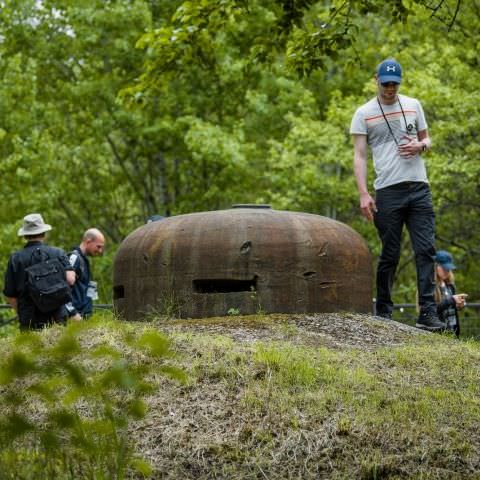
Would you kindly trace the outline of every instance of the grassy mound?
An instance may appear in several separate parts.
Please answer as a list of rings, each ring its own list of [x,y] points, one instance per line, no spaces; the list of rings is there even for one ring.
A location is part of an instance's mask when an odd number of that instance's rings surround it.
[[[144,416],[138,415],[118,423],[116,435],[124,434],[132,450],[145,461],[137,469],[134,462],[120,472],[121,476],[134,477],[208,479],[307,478],[422,478],[426,479],[479,478],[480,464],[480,342],[459,341],[449,336],[429,334],[395,322],[383,322],[369,316],[346,314],[317,314],[313,315],[269,315],[176,321],[157,319],[147,325],[105,321],[80,333],[76,361],[84,366],[92,363],[91,349],[115,348],[136,371],[138,382],[150,385],[149,389],[111,390],[111,398],[125,398],[111,407],[115,409],[142,398],[146,407]],[[153,355],[152,343],[145,343],[145,330],[152,327],[170,339],[170,350],[175,356]],[[92,411],[79,405],[76,412],[90,419]],[[53,344],[56,330],[39,334]],[[186,375],[182,382],[173,367],[180,367]],[[3,352],[11,348],[12,340],[3,340]],[[128,335],[144,341],[124,342]],[[84,375],[98,374],[98,366]],[[76,445],[71,443],[71,455],[76,455]],[[39,415],[36,420],[43,423],[46,417]],[[114,478],[105,474],[91,478]]]
[[[190,380],[184,387],[164,381],[159,391],[148,399],[150,413],[138,431],[138,446],[155,466],[158,477],[164,478],[477,478],[480,467],[480,396],[480,343],[459,341],[447,336],[427,334],[395,322],[382,322],[367,316],[327,314],[307,316],[274,316],[213,319],[194,322],[157,323],[158,327],[169,332]]]

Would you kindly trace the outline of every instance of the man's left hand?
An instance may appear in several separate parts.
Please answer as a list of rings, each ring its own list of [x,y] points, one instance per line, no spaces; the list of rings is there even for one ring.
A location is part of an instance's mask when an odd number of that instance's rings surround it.
[[[415,138],[409,136],[405,136],[401,138],[401,143],[398,147],[398,151],[400,156],[406,158],[410,158],[415,156],[419,154],[422,150],[424,146],[424,143],[420,141]]]

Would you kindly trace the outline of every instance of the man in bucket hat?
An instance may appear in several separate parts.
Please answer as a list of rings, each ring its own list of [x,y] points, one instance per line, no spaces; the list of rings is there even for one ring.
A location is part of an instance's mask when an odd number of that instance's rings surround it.
[[[420,102],[416,99],[398,93],[402,79],[402,67],[394,58],[388,58],[378,65],[375,74],[377,95],[355,111],[350,128],[354,145],[354,170],[359,192],[361,212],[369,221],[373,221],[383,245],[377,268],[377,298],[376,303],[377,315],[391,319],[393,309],[392,288],[400,256],[402,231],[405,224],[408,230],[415,255],[420,312],[416,327],[430,331],[442,331],[446,325],[438,318],[434,296],[435,285],[434,280],[434,212],[427,174],[422,154],[431,147],[425,116]],[[375,195],[371,196],[367,184],[367,147],[371,150],[376,177],[374,183]]]
[[[58,259],[65,270],[66,281],[71,287],[75,281],[75,274],[70,266],[68,258],[62,249],[45,245],[46,232],[52,229],[51,225],[45,223],[41,215],[37,213],[33,213],[24,217],[22,226],[18,231],[18,236],[24,237],[27,242],[23,249],[12,254],[9,259],[6,273],[3,293],[12,307],[17,311],[21,330],[34,329],[41,329],[53,323],[65,323],[68,311],[63,306],[51,311],[43,312],[36,306],[27,289],[27,274],[26,269],[35,263],[34,258],[37,253],[51,259]]]

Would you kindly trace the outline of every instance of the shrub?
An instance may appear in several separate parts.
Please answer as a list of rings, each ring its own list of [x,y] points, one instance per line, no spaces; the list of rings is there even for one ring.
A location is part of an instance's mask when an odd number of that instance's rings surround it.
[[[7,351],[0,365],[0,401],[4,407],[0,417],[0,478],[40,479],[45,478],[76,479],[124,478],[130,470],[149,477],[151,466],[136,454],[128,433],[128,425],[145,415],[146,407],[142,397],[154,388],[151,379],[156,372],[180,380],[184,379],[184,373],[170,364],[172,355],[168,339],[161,334],[140,324],[131,325],[118,322],[101,322],[97,320],[74,324],[67,327],[53,327],[47,331],[20,333],[4,344]]]

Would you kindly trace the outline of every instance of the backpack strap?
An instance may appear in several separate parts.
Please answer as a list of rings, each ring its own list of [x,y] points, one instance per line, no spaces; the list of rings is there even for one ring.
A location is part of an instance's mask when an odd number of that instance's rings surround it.
[[[35,247],[33,252],[32,253],[30,258],[30,262],[29,266],[45,261],[50,259],[50,256],[45,248],[38,246],[39,247]],[[36,255],[36,259],[34,258]]]

